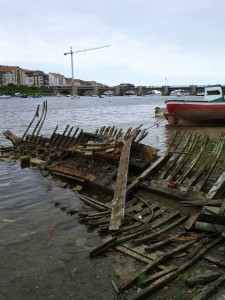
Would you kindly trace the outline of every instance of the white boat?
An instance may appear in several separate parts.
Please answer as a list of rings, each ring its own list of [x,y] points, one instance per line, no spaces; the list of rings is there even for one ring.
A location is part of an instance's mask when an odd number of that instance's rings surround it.
[[[81,97],[77,95],[73,95],[69,98],[74,99],[79,99]]]
[[[0,95],[0,99],[8,99],[12,97],[9,95]]]
[[[219,126],[225,126],[225,100],[222,87],[221,85],[211,85],[206,87],[205,88],[204,97],[198,97],[197,101],[195,97],[182,97],[179,99],[173,99],[165,101],[167,111],[164,113],[164,117],[165,117],[169,124],[173,125],[184,126]]]
[[[187,96],[190,94],[188,92],[182,89],[180,89],[178,90],[172,91],[170,94],[170,96],[179,96],[177,97],[182,96]]]

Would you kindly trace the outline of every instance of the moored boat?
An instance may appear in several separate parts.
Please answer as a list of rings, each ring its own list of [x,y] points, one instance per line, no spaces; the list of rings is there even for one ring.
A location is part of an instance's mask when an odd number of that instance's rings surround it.
[[[0,99],[8,99],[12,97],[9,95],[0,95]]]
[[[225,103],[223,91],[221,85],[213,85],[205,87],[204,97],[196,100],[196,97],[192,99],[187,99],[186,95],[183,99],[179,96],[179,100],[173,99],[165,101],[167,111],[164,114],[164,116],[170,125],[187,126],[208,126],[225,125]]]

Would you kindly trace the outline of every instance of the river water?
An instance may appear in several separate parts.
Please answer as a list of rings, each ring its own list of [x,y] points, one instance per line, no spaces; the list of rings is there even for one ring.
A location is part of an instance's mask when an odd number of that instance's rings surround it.
[[[21,168],[19,162],[10,162],[0,161],[0,258],[0,300],[61,299],[74,299],[78,300],[91,299],[114,299],[116,295],[110,280],[123,279],[123,275],[135,271],[132,261],[126,258],[118,257],[116,253],[109,257],[89,260],[89,252],[92,247],[98,245],[101,241],[97,233],[88,232],[86,228],[78,222],[78,214],[68,215],[57,207],[54,203],[61,202],[72,202],[79,212],[82,205],[74,192],[68,188],[63,190],[52,177],[44,177],[37,168]],[[3,137],[3,131],[9,130],[19,137],[23,135],[35,112],[38,104],[42,104],[44,100],[48,100],[48,113],[41,134],[49,137],[58,123],[58,131],[62,133],[67,125],[81,128],[85,131],[93,132],[102,126],[114,126],[125,130],[130,127],[134,128],[143,123],[143,128],[148,128],[149,135],[142,142],[158,148],[160,155],[165,151],[168,140],[175,131],[172,127],[166,125],[166,121],[155,117],[155,107],[165,107],[165,97],[150,97],[109,97],[105,98],[91,97],[81,97],[77,100],[64,97],[45,97],[36,99],[30,98],[24,99],[20,98],[2,99],[0,103],[0,146],[12,146],[10,142]],[[216,138],[223,132],[223,128],[186,128],[182,130],[194,130],[203,134],[207,133],[212,138]]]

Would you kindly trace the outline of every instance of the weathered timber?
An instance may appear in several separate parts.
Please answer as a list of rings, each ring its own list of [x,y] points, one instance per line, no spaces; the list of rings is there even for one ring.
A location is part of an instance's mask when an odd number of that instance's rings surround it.
[[[218,145],[217,149],[216,149],[214,154],[211,159],[207,169],[207,172],[204,172],[204,175],[201,181],[200,179],[196,185],[193,190],[198,192],[199,191],[200,191],[208,179],[210,175],[216,166],[218,162],[222,152],[224,144],[224,138],[221,138],[220,143]]]
[[[161,277],[170,273],[177,269],[177,266],[168,266],[170,267],[166,267],[164,270],[157,272],[150,276],[141,284],[144,286],[146,286],[150,284]]]
[[[153,232],[152,234],[141,237],[134,240],[132,240],[132,243],[136,245],[149,241],[154,238],[167,231],[174,227],[178,226],[179,225],[184,222],[187,218],[186,216],[183,216],[177,219],[173,222],[171,223],[166,227],[156,232]]]
[[[203,256],[203,260],[204,259],[209,262],[223,268],[225,268],[225,262],[222,260],[220,259],[222,258],[218,259],[208,254],[206,254]]]
[[[38,117],[39,113],[39,111],[40,105],[38,105],[34,116],[27,128],[24,133],[21,139],[21,141],[23,141],[29,129],[33,123],[36,117]]]
[[[225,229],[225,225],[214,224],[212,223],[201,222],[197,221],[195,224],[195,229],[208,232],[218,233],[222,233]]]
[[[176,150],[174,151],[175,155],[170,163],[166,169],[161,176],[161,178],[165,178],[167,176],[166,181],[168,181],[172,180],[172,177],[168,176],[166,175],[171,171],[169,170],[174,170],[176,169],[176,165],[178,161],[182,160],[182,155],[185,156],[187,155],[191,144],[190,141],[193,133],[189,132],[188,132],[186,136],[185,135],[186,140],[182,145],[181,143],[181,148],[179,152],[176,153]],[[181,137],[182,139],[182,134]],[[189,143],[189,148],[188,146]],[[179,144],[178,145],[179,147]]]
[[[43,104],[44,108],[44,112],[40,122],[37,128],[36,138],[34,142],[36,142],[37,138],[44,123],[47,113],[47,99],[46,102],[45,100]]]
[[[96,200],[90,198],[86,196],[79,194],[78,195],[81,199],[84,202],[97,209],[98,210],[103,211],[107,211],[105,210],[111,211],[111,210],[110,206],[107,205],[103,203]]]
[[[148,273],[164,261],[173,256],[184,251],[196,242],[194,241],[189,241],[167,252],[162,255],[157,259],[153,261],[149,264],[143,268],[130,280],[121,287],[121,291],[122,289],[123,291],[129,288],[134,284],[137,282],[138,278],[143,275]]]
[[[171,243],[174,239],[178,238],[181,234],[177,234],[177,235],[172,236],[163,240],[164,241],[160,241],[149,246],[145,247],[145,252],[149,252],[148,253],[153,251],[158,250]]]
[[[29,142],[32,142],[34,136],[39,126],[42,122],[42,118],[43,119],[45,114],[45,110],[47,110],[47,108],[46,101],[43,102],[42,112],[40,117],[32,133],[29,138]]]
[[[113,247],[114,247],[115,243],[117,239],[117,237],[111,237],[109,238],[101,245],[95,248],[89,253],[91,258],[95,257],[100,255],[109,249]]]
[[[7,130],[3,132],[3,134],[6,138],[7,139],[11,141],[15,147],[17,145],[20,143],[21,143],[21,139],[19,138],[10,131],[8,130]]]
[[[176,278],[181,274],[183,273],[198,261],[206,252],[219,243],[224,239],[220,237],[218,237],[208,244],[190,260],[187,262],[183,264],[176,270],[175,271],[164,276],[153,283],[139,294],[132,299],[133,300],[139,300],[146,299],[146,297],[150,295]]]
[[[217,290],[220,285],[225,282],[225,274],[224,274],[220,276],[216,281],[209,286],[208,286],[204,289],[202,290],[201,294],[193,298],[193,300],[204,300],[209,299],[210,295],[215,291]]]
[[[180,183],[184,181],[184,180],[193,169],[202,156],[207,146],[209,139],[209,137],[207,136],[205,136],[204,141],[202,145],[200,150],[197,155],[193,158],[192,159],[191,163],[187,169],[177,180],[178,183]]]
[[[78,178],[90,181],[93,181],[96,177],[94,175],[86,173],[83,172],[78,170],[71,167],[68,167],[56,165],[53,164],[51,165],[47,168],[51,171],[59,173],[66,175],[68,175],[72,177]]]
[[[225,172],[223,173],[222,174],[217,181],[206,195],[207,199],[213,199],[217,197],[217,195],[222,191],[220,190],[224,190],[225,184]]]
[[[200,135],[194,134],[193,135],[193,141],[191,142],[187,148],[187,153],[182,153],[180,157],[179,162],[174,168],[171,173],[166,179],[167,182],[174,180],[179,172],[181,172],[187,162],[190,158],[193,153],[193,152],[195,149],[195,147],[200,138]]]
[[[150,165],[146,170],[142,172],[142,174],[138,176],[135,180],[128,185],[127,190],[127,195],[133,192],[134,188],[139,185],[139,183],[146,179],[149,176],[151,176],[157,173],[157,172],[170,158],[172,154],[170,153],[166,153],[165,155],[161,157]]]
[[[109,229],[112,230],[118,230],[124,218],[125,206],[126,195],[127,183],[127,178],[129,165],[130,151],[134,136],[136,132],[136,130],[134,130],[128,137],[125,141],[122,150],[118,170],[115,188],[113,201],[112,202],[112,209],[110,222]]]
[[[203,274],[199,274],[191,277],[185,280],[186,284],[190,287],[192,287],[196,285],[201,285],[208,282],[213,281],[225,273],[222,271],[210,271],[212,272],[207,272]]]
[[[203,172],[207,172],[207,169],[210,168],[211,162],[212,164],[220,148],[221,142],[221,140],[219,140],[214,147],[215,148],[211,151],[209,156],[205,160],[195,174],[191,177],[189,181],[186,185],[186,186],[188,189],[193,185],[195,184],[197,180],[203,173]],[[203,179],[196,187],[196,191],[199,191],[202,185],[203,183],[204,185],[205,179],[203,175]]]
[[[85,183],[85,180],[80,178],[81,177],[72,176],[58,172],[54,171],[51,170],[51,174],[52,174],[62,177],[66,178],[79,182],[83,184]],[[32,159],[31,163],[34,164],[39,165],[44,164],[44,161],[41,161],[41,163],[38,162],[38,163]]]
[[[187,257],[190,259],[196,255],[203,247],[205,245],[210,241],[207,237],[203,237],[196,245],[195,244],[193,249],[190,249],[192,250],[188,253]]]
[[[195,209],[194,209],[187,221],[185,225],[185,229],[190,230],[193,226],[197,219],[198,219],[202,212],[202,208],[197,208]]]

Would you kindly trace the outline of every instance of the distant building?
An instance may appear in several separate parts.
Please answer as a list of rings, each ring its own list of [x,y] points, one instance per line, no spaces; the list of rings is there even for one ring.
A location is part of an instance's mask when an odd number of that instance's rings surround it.
[[[66,78],[64,77],[65,76],[57,73],[48,73],[49,81],[49,85],[50,87],[55,86],[59,87],[62,86],[66,86]]]
[[[16,66],[0,66],[0,86],[8,86],[9,84],[13,84],[19,86],[24,84],[25,73],[24,72],[20,67]]]
[[[41,71],[35,70],[37,71],[25,70],[24,69],[25,74],[24,83],[24,85],[28,86],[32,86],[39,87],[48,86],[49,84],[49,79],[48,75]]]

